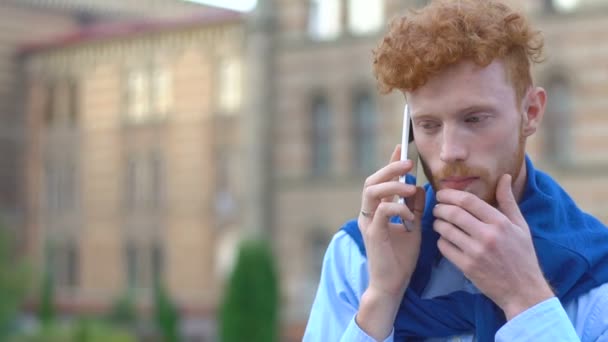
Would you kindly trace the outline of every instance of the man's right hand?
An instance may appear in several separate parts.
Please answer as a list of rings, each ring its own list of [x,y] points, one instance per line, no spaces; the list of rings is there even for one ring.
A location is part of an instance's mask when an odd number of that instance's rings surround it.
[[[362,296],[356,321],[360,328],[376,340],[384,340],[390,333],[402,298],[415,268],[420,250],[421,230],[420,223],[424,209],[425,193],[423,188],[398,182],[398,177],[410,171],[413,165],[412,161],[399,161],[401,147],[399,144],[393,152],[390,163],[366,179],[363,191],[361,211],[357,222],[362,234],[366,250],[370,280],[368,287]],[[409,221],[412,231],[408,231],[402,223],[390,223],[390,217],[399,216],[404,221]],[[396,202],[397,197],[405,197],[407,205]]]

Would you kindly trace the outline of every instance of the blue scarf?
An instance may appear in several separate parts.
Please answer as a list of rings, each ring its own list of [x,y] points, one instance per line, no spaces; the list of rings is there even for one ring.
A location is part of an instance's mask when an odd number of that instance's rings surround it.
[[[566,303],[600,285],[608,282],[608,230],[604,224],[580,210],[564,190],[551,177],[535,169],[527,156],[527,182],[519,207],[531,230],[533,242],[542,269],[549,283],[562,303]],[[423,339],[430,337],[445,337],[474,332],[478,341],[493,341],[497,331],[506,321],[503,311],[483,294],[473,294],[463,291],[456,291],[449,294],[429,299],[422,299],[421,295],[429,281],[433,264],[441,257],[436,244],[439,236],[433,229],[434,218],[431,211],[436,202],[435,195],[431,187],[426,185],[426,209],[422,221],[422,238],[420,256],[409,286],[404,296],[394,323],[396,341]],[[356,220],[347,223],[342,229],[354,239],[364,257],[365,248]]]

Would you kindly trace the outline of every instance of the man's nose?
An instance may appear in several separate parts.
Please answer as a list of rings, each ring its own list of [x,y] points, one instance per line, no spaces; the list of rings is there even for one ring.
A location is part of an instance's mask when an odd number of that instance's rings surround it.
[[[466,160],[468,156],[468,150],[466,146],[464,137],[455,129],[445,126],[442,133],[443,137],[440,155],[440,159],[445,163],[449,163],[460,162]]]

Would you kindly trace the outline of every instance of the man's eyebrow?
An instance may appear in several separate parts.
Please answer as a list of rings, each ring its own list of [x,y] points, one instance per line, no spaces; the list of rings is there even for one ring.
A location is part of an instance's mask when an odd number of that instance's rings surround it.
[[[434,118],[438,116],[438,115],[432,112],[427,112],[419,113],[413,110],[410,111],[411,117],[413,119],[430,118]]]
[[[487,104],[478,104],[480,105],[475,105],[469,106],[458,111],[461,115],[465,115],[473,112],[486,111],[493,111],[493,107],[491,105]]]
[[[493,107],[489,104],[482,104],[478,105],[473,105],[456,110],[450,115],[464,115],[469,114],[473,112],[486,111],[493,111]],[[412,112],[412,120],[433,119],[439,117],[439,115],[433,112],[421,113]]]
[[[423,113],[425,114],[412,114],[412,120],[432,119],[438,118],[437,117],[437,115],[432,114],[428,113]]]

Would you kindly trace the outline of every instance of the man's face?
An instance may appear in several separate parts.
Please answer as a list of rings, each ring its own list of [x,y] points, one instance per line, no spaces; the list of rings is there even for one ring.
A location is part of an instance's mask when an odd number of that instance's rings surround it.
[[[424,86],[406,94],[411,110],[415,140],[421,159],[425,174],[436,191],[448,188],[463,190],[474,194],[492,205],[496,204],[495,193],[498,180],[505,173],[510,173],[515,181],[523,165],[525,145],[525,137],[522,131],[522,111],[516,102],[514,89],[507,80],[502,62],[498,60],[483,68],[468,61],[457,63],[433,77]]]

